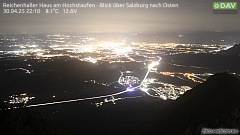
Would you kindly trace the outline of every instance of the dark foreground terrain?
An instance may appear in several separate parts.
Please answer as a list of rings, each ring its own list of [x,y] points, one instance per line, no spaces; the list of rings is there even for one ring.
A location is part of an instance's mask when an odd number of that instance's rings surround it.
[[[240,81],[233,76],[226,73],[217,73],[209,78],[203,84],[199,84],[190,91],[187,92],[164,110],[155,113],[148,119],[144,123],[148,125],[144,131],[148,131],[145,133],[170,134],[201,134],[201,130],[203,127],[212,128],[235,128],[240,129],[240,92]]]
[[[89,102],[77,103],[79,102],[52,106],[37,108],[26,108],[3,111],[0,112],[1,134],[23,134],[27,135],[38,134],[64,134],[63,132],[70,134],[147,134],[176,135],[181,134],[194,135],[201,134],[201,130],[203,127],[212,128],[233,128],[240,129],[240,81],[233,76],[227,73],[217,73],[209,78],[203,83],[198,85],[175,101],[159,101],[146,96],[138,99],[129,99],[118,102],[117,105],[107,104],[99,108],[97,108]],[[42,116],[47,116],[49,122]],[[42,115],[38,112],[43,112]]]

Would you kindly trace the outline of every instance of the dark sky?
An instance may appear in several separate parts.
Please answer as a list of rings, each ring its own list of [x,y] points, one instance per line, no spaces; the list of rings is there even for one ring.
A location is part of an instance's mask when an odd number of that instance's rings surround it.
[[[232,15],[221,15],[213,14],[212,5],[213,0],[1,0],[0,27],[0,33],[29,33],[52,32],[184,32],[207,31],[236,31],[240,30],[240,13],[239,9],[240,4],[238,1],[238,14]],[[64,14],[3,14],[2,3],[11,3],[9,2],[24,3],[32,2],[35,3],[85,3],[87,2],[92,3],[106,2],[129,3],[159,3],[157,2],[164,3],[164,2],[171,3],[177,3],[179,7],[177,8],[168,8],[148,9],[140,8],[136,9],[116,8],[92,8],[78,9],[78,13],[74,15]]]

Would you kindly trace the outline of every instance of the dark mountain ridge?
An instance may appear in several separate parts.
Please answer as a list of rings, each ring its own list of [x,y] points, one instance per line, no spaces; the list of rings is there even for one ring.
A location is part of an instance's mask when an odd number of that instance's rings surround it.
[[[211,124],[207,124],[213,121],[224,119],[230,115],[232,111],[240,107],[240,81],[233,76],[227,73],[217,73],[209,78],[206,82],[198,85],[191,90],[187,92],[182,96],[174,102],[169,107],[162,111],[155,112],[149,119],[146,119],[147,122],[144,122],[145,128],[141,128],[145,130],[141,133],[154,134],[160,134],[164,135],[171,134],[183,134],[187,129],[191,129],[191,132],[195,134],[201,134],[201,128],[205,125],[211,126],[210,128],[214,128]],[[224,127],[227,128],[238,128],[236,127]],[[219,128],[221,127],[214,127]]]
[[[217,54],[226,55],[231,55],[240,56],[240,44],[235,44],[233,47],[227,50],[224,50],[217,53]]]
[[[109,134],[142,134],[179,135],[183,134],[188,135],[194,135],[201,134],[201,130],[203,127],[210,128],[235,128],[240,129],[240,81],[235,77],[227,73],[217,73],[209,78],[203,83],[198,85],[191,90],[187,92],[175,101],[150,101],[146,97],[141,100],[124,101],[120,102],[118,107],[109,104],[100,108],[92,107],[87,103],[80,106],[76,106],[72,104],[66,105],[68,108],[65,112],[61,111],[56,117],[63,119],[59,124],[64,126],[57,126],[64,130],[65,128],[69,131],[74,130],[70,133],[75,134],[80,133],[83,134],[102,134],[100,133]],[[17,110],[10,110],[2,112],[0,116],[2,128],[1,129],[1,133],[5,134],[8,132],[11,134],[33,134],[37,132],[39,134],[62,134],[50,124],[33,110],[25,108]],[[73,109],[71,115],[68,116],[70,108]],[[57,110],[61,107],[58,106],[51,106]],[[72,126],[65,127],[68,123]]]

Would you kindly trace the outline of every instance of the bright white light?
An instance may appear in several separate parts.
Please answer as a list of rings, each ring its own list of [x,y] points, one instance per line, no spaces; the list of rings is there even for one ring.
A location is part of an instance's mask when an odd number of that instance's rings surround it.
[[[147,92],[149,90],[146,88],[141,88],[142,91]]]
[[[89,57],[83,59],[86,60],[84,61],[95,63],[97,62],[97,59]]]
[[[36,48],[34,47],[38,47],[38,45],[30,45],[29,47]]]
[[[160,95],[160,98],[164,99],[162,100],[167,100],[167,97],[163,95]]]
[[[92,63],[96,63],[97,61],[98,60],[94,59],[93,58]]]
[[[134,91],[134,89],[129,87],[130,88],[127,88],[128,93],[129,92]]]
[[[31,52],[42,52],[44,50],[40,49],[35,49]]]
[[[115,48],[113,51],[114,53],[119,54],[124,54],[132,51],[132,48],[130,47],[126,47],[128,48]]]
[[[147,67],[150,69],[157,65],[159,65],[159,62],[153,62]]]
[[[37,56],[43,56],[43,53],[37,53]]]
[[[121,46],[126,44],[123,42],[116,42],[118,43],[114,42],[102,42],[97,45],[101,47],[104,49],[111,49]]]

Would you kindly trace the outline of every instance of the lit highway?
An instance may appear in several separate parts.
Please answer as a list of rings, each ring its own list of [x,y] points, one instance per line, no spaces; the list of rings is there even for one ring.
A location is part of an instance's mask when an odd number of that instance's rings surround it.
[[[116,96],[118,95],[125,94],[123,93],[134,91],[142,86],[143,86],[146,81],[146,79],[149,73],[152,69],[153,68],[158,65],[161,59],[161,57],[159,57],[159,60],[155,62],[153,62],[148,66],[148,70],[142,81],[142,82],[139,86],[133,87],[129,87],[125,90],[117,93],[107,95],[99,96],[84,98],[75,99],[60,101],[46,103],[42,103],[33,105],[28,105],[25,107],[34,107],[43,106],[50,105],[59,104],[73,102],[82,101],[91,100],[104,98],[111,97]],[[144,92],[149,95],[153,97],[157,97],[158,96],[154,96],[148,93],[147,90],[141,90]],[[123,73],[121,71],[121,75],[119,79],[122,77]]]

